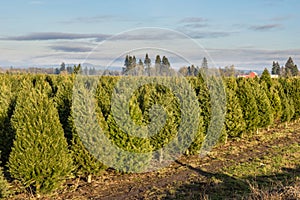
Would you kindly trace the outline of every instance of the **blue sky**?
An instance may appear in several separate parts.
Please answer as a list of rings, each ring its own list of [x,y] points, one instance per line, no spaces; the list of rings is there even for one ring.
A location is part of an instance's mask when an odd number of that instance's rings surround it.
[[[205,49],[216,65],[222,67],[233,64],[239,69],[261,69],[271,66],[273,60],[279,61],[282,66],[289,56],[293,57],[296,64],[300,65],[300,28],[299,24],[300,18],[300,0],[254,0],[250,1],[242,0],[238,1],[230,0],[225,1],[209,0],[187,0],[183,1],[167,0],[160,1],[156,0],[146,0],[142,1],[134,0],[123,1],[119,0],[103,1],[91,0],[87,1],[81,0],[15,0],[1,2],[0,11],[0,66],[39,66],[64,62],[69,63],[83,62],[92,49],[108,38],[121,32],[138,28],[149,27],[165,28],[183,33],[192,38]],[[142,33],[138,32],[134,35],[139,38],[136,42],[134,38],[123,37],[123,40],[129,40],[143,46],[143,42],[148,42],[152,40],[165,40],[164,35],[160,34],[142,40]],[[205,54],[196,54],[189,45],[181,43],[179,49],[192,57],[200,57],[195,62],[202,59]],[[175,59],[170,61],[177,67],[184,64]],[[105,56],[106,60],[116,59],[106,51]],[[169,45],[165,48],[175,49]],[[117,45],[128,45],[128,42]],[[155,52],[151,56],[154,60]],[[94,55],[93,60],[98,60]],[[198,66],[202,63],[194,63]]]

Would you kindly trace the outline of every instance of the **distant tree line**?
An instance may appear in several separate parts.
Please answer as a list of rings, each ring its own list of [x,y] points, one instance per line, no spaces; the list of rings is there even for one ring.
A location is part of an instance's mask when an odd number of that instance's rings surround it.
[[[280,67],[280,64],[277,62],[273,61],[273,63],[271,73],[274,75],[278,75],[284,77],[288,77],[297,76],[299,75],[299,71],[297,65],[296,65],[291,57],[289,57],[285,65]]]
[[[144,60],[143,62],[141,58],[137,63],[137,60],[135,56],[133,56],[127,55],[124,62],[124,66],[122,69],[122,75],[144,76],[157,75],[168,75],[173,72],[175,72],[171,69],[171,65],[167,57],[165,56],[162,57],[159,55],[156,56],[155,63],[152,67],[151,63],[151,59],[149,57],[148,52],[145,56]]]

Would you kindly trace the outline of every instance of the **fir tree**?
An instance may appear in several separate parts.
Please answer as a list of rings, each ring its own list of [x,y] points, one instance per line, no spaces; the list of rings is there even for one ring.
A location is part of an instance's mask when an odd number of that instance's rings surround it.
[[[285,65],[285,66],[287,73],[291,73],[292,76],[297,76],[299,71],[298,70],[297,65],[295,65],[293,60],[290,56]]]
[[[294,104],[295,113],[293,119],[296,120],[300,117],[300,97],[299,99],[300,93],[300,79],[296,78],[294,78],[286,81],[290,81],[289,86],[291,89],[289,95],[292,100]]]
[[[197,111],[203,116],[199,116],[199,121],[198,130],[195,136],[195,138],[194,140],[188,149],[189,150],[185,153],[188,155],[190,155],[199,154],[204,140],[207,129],[208,128],[204,126],[204,122],[205,123],[203,119],[204,113],[202,113],[201,106],[199,106],[199,110]],[[199,78],[197,77],[190,77],[188,80],[194,90],[197,97],[199,98],[199,93],[202,92],[202,88],[201,88],[203,85],[199,83]]]
[[[204,57],[202,63],[201,68],[205,69],[206,71],[208,68],[208,62],[206,57]]]
[[[251,132],[255,131],[258,127],[259,120],[258,115],[259,115],[254,93],[253,89],[252,88],[247,79],[243,78],[238,78],[240,79],[237,79],[238,86],[237,93],[238,98],[243,111],[243,114],[246,125],[246,131]]]
[[[11,126],[10,119],[14,109],[15,105],[15,98],[12,91],[13,87],[12,80],[7,76],[0,76],[0,152],[2,152],[2,154],[0,157],[0,164],[2,160],[2,164],[5,165],[8,160],[8,157],[11,150],[12,144],[14,137],[14,132],[11,128]]]
[[[258,111],[258,127],[262,128],[267,127],[272,124],[273,124],[274,119],[270,101],[262,86],[256,81],[255,80],[251,80],[249,79],[256,102],[257,107]]]
[[[199,87],[198,98],[200,109],[201,115],[203,119],[204,123],[204,131],[206,135],[208,129],[209,123],[211,119],[211,101],[209,89],[207,83],[207,79],[204,71],[201,71],[201,70],[205,70],[203,68],[199,71],[201,72],[198,74],[198,81]]]
[[[162,64],[161,68],[162,67],[161,71],[162,75],[166,76],[170,76],[172,74],[171,65],[167,57],[165,56],[163,56],[162,60]]]
[[[43,81],[37,81],[33,87],[31,83],[23,83],[21,93],[18,97],[15,112],[11,119],[13,127],[16,132],[16,136],[10,156],[8,165],[11,176],[16,179],[21,181],[25,187],[29,187],[37,193],[49,193],[61,186],[62,181],[69,175],[72,168],[72,161],[67,148],[67,144],[62,127],[59,121],[58,113],[52,101],[48,96],[51,90],[47,82]]]
[[[68,143],[69,145],[72,138],[72,129],[69,125],[69,118],[71,114],[72,100],[72,94],[74,82],[74,76],[58,76],[57,79],[57,92],[54,98],[55,104],[56,102],[56,107],[58,111],[60,123],[61,123],[64,130],[64,133]]]
[[[60,66],[60,70],[58,71],[62,72],[66,70],[66,67],[64,62],[62,62]]]
[[[259,80],[260,83],[264,82],[266,83],[268,88],[271,88],[272,84],[272,81],[271,76],[268,70],[265,68]]]
[[[139,61],[136,68],[137,68],[137,75],[140,76],[144,75],[144,65],[141,59],[139,59]]]
[[[99,116],[104,123],[104,118],[101,112],[97,106],[97,102],[93,95],[93,90],[94,92],[97,85],[97,79],[86,79],[83,77],[78,77],[75,86],[76,90],[74,90],[73,98],[73,102],[71,114],[69,118],[69,126],[71,127],[72,131],[71,150],[73,157],[75,167],[75,171],[76,175],[86,177],[88,182],[92,182],[92,176],[98,174],[106,168],[96,157],[99,153],[103,153],[103,151],[97,142],[96,144],[94,139],[97,138],[97,134],[101,134],[100,125]],[[95,107],[95,110],[91,109]]]
[[[148,53],[147,53],[144,60],[145,67],[145,71],[147,76],[150,76],[151,70],[151,60],[148,55]]]
[[[280,69],[281,71],[279,63],[274,61],[273,60],[272,70],[272,74],[275,75],[280,75]]]
[[[155,71],[157,75],[161,75],[162,65],[161,59],[159,55],[157,55],[155,61]]]
[[[282,109],[280,99],[278,92],[274,86],[274,83],[272,83],[276,80],[272,80],[270,75],[267,70],[268,69],[265,69],[259,81],[260,81],[260,86],[265,92],[270,102],[271,108],[272,108],[273,118],[275,121],[279,121],[282,111]]]
[[[125,80],[119,82],[118,89],[114,91],[114,97],[115,101],[114,106],[110,109],[114,109],[109,114],[107,120],[106,119],[109,132],[109,139],[118,147],[119,151],[112,154],[111,159],[115,169],[125,172],[141,172],[145,170],[149,165],[150,160],[153,158],[151,153],[153,149],[148,138],[148,130],[140,126],[143,124],[143,113],[139,106],[138,99],[138,95],[134,95],[129,102],[123,102],[127,94],[130,83],[135,83],[142,79],[138,79],[133,77],[129,77]],[[128,108],[129,105],[129,112],[124,113]],[[105,99],[99,99],[99,101],[103,101]]]
[[[282,109],[281,122],[284,122],[289,123],[293,116],[295,111],[294,112],[294,107],[292,99],[290,99],[287,95],[289,94],[286,94],[283,86],[287,85],[286,84],[286,80],[282,79],[280,79],[278,84],[275,85],[276,89],[277,90],[280,97],[281,105]]]
[[[236,94],[237,86],[236,79],[234,78],[230,78],[226,79],[226,96],[227,100],[226,107],[227,111],[226,112],[225,126],[226,132],[229,137],[241,137],[244,132],[245,132],[246,126],[243,116],[243,112],[239,102],[239,100]]]
[[[0,199],[7,197],[9,193],[9,185],[6,179],[5,179],[1,166],[0,168]]]

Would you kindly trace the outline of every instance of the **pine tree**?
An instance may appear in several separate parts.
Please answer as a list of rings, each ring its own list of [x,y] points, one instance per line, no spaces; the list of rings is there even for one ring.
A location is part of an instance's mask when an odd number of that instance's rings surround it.
[[[287,81],[290,81],[289,87],[291,88],[289,96],[290,96],[294,104],[295,113],[293,117],[294,121],[295,120],[299,119],[300,115],[300,97],[299,99],[300,93],[300,79],[296,78],[291,78],[293,79]]]
[[[211,101],[209,89],[207,84],[207,80],[206,75],[204,71],[200,71],[204,69],[203,68],[199,71],[201,72],[198,74],[198,81],[199,87],[198,98],[200,109],[201,115],[203,119],[204,123],[204,130],[205,134],[207,133],[209,124],[211,119]]]
[[[167,57],[165,56],[163,56],[162,61],[162,73],[164,76],[168,76],[172,75],[171,65]]]
[[[25,187],[30,188],[37,193],[48,193],[60,187],[64,179],[69,175],[72,168],[72,161],[67,148],[67,144],[61,124],[60,124],[57,111],[52,100],[48,97],[51,90],[48,83],[44,81],[38,80],[33,86],[32,84],[23,82],[22,90],[17,100],[16,108],[11,120],[13,127],[16,132],[16,136],[10,156],[8,165],[11,176],[16,179],[21,181]]]
[[[153,149],[148,138],[148,130],[140,126],[143,124],[143,113],[139,105],[137,97],[140,95],[134,95],[129,102],[124,102],[128,94],[128,89],[132,83],[137,84],[137,81],[142,80],[141,78],[129,77],[119,81],[120,86],[119,84],[116,90],[115,88],[113,99],[115,100],[107,119],[107,124],[109,132],[109,137],[110,141],[112,141],[114,145],[118,147],[116,151],[112,153],[111,160],[110,162],[116,170],[119,170],[125,172],[141,172],[147,169],[152,158],[152,151]],[[129,105],[129,113],[125,112],[127,111]],[[103,99],[99,99],[99,101],[103,101]]]
[[[212,149],[212,147],[216,145],[218,141],[219,142],[225,142],[227,141],[227,137],[226,132],[224,126],[226,107],[226,96],[222,78],[216,75],[214,70],[211,70],[207,71],[207,77],[208,77],[206,81],[209,89],[210,99],[210,103],[211,107],[210,112],[210,119],[208,129],[204,143],[202,149],[202,153],[204,154]]]
[[[150,76],[151,70],[151,60],[148,55],[148,53],[147,53],[144,60],[145,68],[145,72],[147,76]]]
[[[292,76],[297,76],[299,71],[298,70],[297,65],[295,65],[293,60],[290,56],[285,65],[285,67],[288,73],[291,73]]]
[[[204,57],[202,63],[201,68],[205,69],[205,71],[208,67],[208,62],[206,57]]]
[[[9,193],[9,185],[6,179],[5,179],[1,166],[0,168],[0,199],[7,197]]]
[[[144,65],[141,59],[139,59],[139,61],[136,68],[137,68],[137,75],[140,76],[144,75]]]
[[[278,122],[280,118],[282,111],[282,109],[280,99],[278,92],[274,86],[274,83],[272,83],[276,80],[272,80],[270,75],[267,70],[266,68],[259,80],[261,88],[266,92],[264,93],[266,93],[271,105],[273,115],[273,119]]]
[[[280,79],[278,84],[275,85],[276,89],[277,90],[280,97],[281,105],[282,109],[281,122],[284,122],[289,123],[293,116],[295,111],[294,112],[294,107],[292,99],[291,99],[286,95],[289,95],[285,93],[284,86],[286,86],[286,80],[282,79]]]
[[[157,76],[161,75],[162,69],[162,63],[161,59],[159,55],[156,56],[155,65],[155,69],[156,75],[159,75]]]
[[[279,92],[276,88],[276,86],[279,83],[273,84],[271,88],[268,90],[270,91],[265,93],[269,96],[270,103],[273,110],[272,113],[273,111],[274,120],[275,122],[279,122],[283,111],[281,100],[279,93]]]
[[[241,137],[244,132],[245,132],[246,126],[243,116],[243,112],[239,102],[239,100],[236,94],[237,86],[236,79],[234,78],[230,78],[226,79],[226,95],[227,101],[226,106],[227,112],[226,110],[225,128],[226,132],[229,137]]]
[[[274,61],[273,60],[272,70],[272,74],[275,75],[280,75],[280,69],[281,71],[279,63]]]
[[[72,94],[74,82],[74,76],[58,76],[56,86],[57,84],[57,92],[54,98],[55,104],[56,102],[56,107],[58,111],[60,123],[61,123],[64,130],[64,133],[68,143],[69,145],[72,138],[72,129],[69,125],[69,118],[71,114],[72,100]]]
[[[265,82],[266,83],[268,88],[271,88],[272,84],[272,81],[271,76],[268,70],[266,69],[268,68],[265,68],[259,80],[259,83]]]
[[[273,124],[274,119],[270,101],[268,97],[263,88],[257,81],[249,79],[256,102],[257,107],[258,111],[258,127],[261,128],[267,127],[272,124]]]
[[[66,70],[65,63],[63,61],[60,66],[60,70],[58,71],[62,72]]]
[[[258,115],[259,115],[254,93],[254,92],[250,84],[247,79],[243,78],[238,78],[240,79],[237,79],[238,86],[237,93],[238,98],[243,111],[243,114],[246,125],[246,130],[247,132],[251,132],[255,131],[258,127],[259,119]]]
[[[75,88],[73,96],[73,101],[71,115],[69,118],[69,126],[71,127],[72,131],[71,150],[73,158],[75,169],[76,175],[86,177],[88,182],[92,182],[92,176],[98,174],[106,168],[97,158],[98,153],[103,153],[103,150],[95,140],[101,132],[100,128],[104,121],[102,114],[97,105],[97,102],[93,93],[97,85],[97,78],[94,79],[82,77],[77,77],[77,81],[75,83]],[[91,109],[95,107],[95,110]]]
[[[198,112],[203,115],[202,117],[200,114],[199,119],[199,121],[198,130],[195,136],[195,138],[194,140],[188,149],[189,150],[185,153],[188,155],[192,155],[199,154],[204,140],[207,129],[208,128],[204,126],[204,120],[203,120],[204,113],[202,113],[201,106],[199,106],[199,108]],[[200,97],[198,96],[201,90],[202,93],[202,88],[201,88],[203,85],[199,83],[199,78],[197,77],[189,77],[188,80],[194,90],[195,93],[198,98]]]
[[[5,165],[8,160],[8,157],[11,150],[12,144],[14,137],[14,132],[11,128],[11,126],[10,119],[14,109],[15,105],[15,98],[12,91],[13,90],[13,86],[12,81],[8,76],[0,76],[0,152],[2,152],[2,154],[0,157],[0,164],[2,160],[2,164]]]

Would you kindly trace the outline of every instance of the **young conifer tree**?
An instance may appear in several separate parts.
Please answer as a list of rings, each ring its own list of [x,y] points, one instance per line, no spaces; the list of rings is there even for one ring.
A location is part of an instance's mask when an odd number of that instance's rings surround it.
[[[283,103],[283,109],[285,109],[283,115],[285,115],[281,117],[282,121],[288,122],[295,118],[296,106],[295,107],[294,90],[293,82],[292,78],[280,78],[279,81],[281,85],[283,94],[279,94],[283,101],[286,97],[286,102]]]
[[[276,89],[278,92],[280,98],[282,110],[282,114],[280,118],[281,123],[282,122],[285,122],[287,124],[292,118],[294,114],[294,108],[293,101],[287,97],[287,96],[284,91],[284,89],[281,83],[280,83],[282,80],[279,81],[278,84],[275,85]]]
[[[282,109],[280,99],[278,92],[275,87],[277,80],[272,80],[271,76],[268,71],[269,70],[265,69],[262,75],[259,80],[260,85],[265,92],[268,97],[270,101],[272,111],[273,115],[274,121],[277,122],[279,121],[282,113]]]
[[[75,168],[75,172],[77,176],[82,176],[86,178],[88,182],[92,182],[92,175],[97,175],[106,168],[95,156],[99,153],[103,153],[102,149],[96,149],[99,145],[92,140],[97,137],[97,134],[101,134],[99,127],[108,130],[104,127],[105,125],[105,120],[97,106],[97,102],[92,91],[97,85],[97,78],[94,79],[82,77],[77,77],[77,81],[75,83],[73,91],[73,100],[72,105],[71,114],[69,118],[69,125],[68,125],[71,129],[71,150],[73,158]],[[94,110],[91,108],[95,108]]]
[[[225,126],[226,132],[229,137],[241,137],[244,132],[245,132],[246,126],[243,116],[243,112],[239,102],[239,100],[236,94],[237,86],[236,79],[232,77],[233,78],[230,78],[226,79],[226,100],[227,98],[226,105],[226,111]]]
[[[11,120],[13,128],[16,132],[16,136],[13,145],[12,151],[10,155],[8,165],[11,176],[20,181],[25,187],[30,188],[38,194],[44,194],[49,193],[60,187],[65,178],[69,175],[72,168],[72,161],[67,146],[67,144],[62,127],[59,120],[58,113],[52,99],[49,99],[49,95],[52,91],[47,82],[41,79],[38,79],[33,82],[24,81],[22,84],[22,90],[18,97],[16,104],[16,108]]]
[[[292,86],[291,86],[292,88],[291,97],[294,103],[295,114],[294,115],[293,120],[298,120],[300,117],[300,97],[299,99],[300,95],[300,79],[298,78],[292,78],[291,81]]]
[[[151,153],[153,149],[150,143],[149,138],[147,127],[145,123],[143,114],[142,110],[140,106],[139,98],[140,94],[130,94],[133,97],[128,100],[130,101],[125,101],[126,97],[129,93],[128,92],[127,88],[132,87],[132,83],[137,83],[143,79],[133,77],[129,77],[125,80],[121,81],[119,86],[114,91],[114,96],[115,102],[109,115],[107,120],[107,124],[109,131],[109,135],[108,137],[112,143],[113,143],[117,150],[114,154],[112,162],[114,163],[116,169],[125,172],[141,172],[147,169],[152,158],[152,154]],[[106,99],[99,99],[99,101],[103,101]],[[137,90],[138,93],[143,90]]]
[[[202,69],[201,67],[200,72],[198,75],[198,82],[197,80],[199,90],[198,91],[198,99],[200,108],[200,112],[203,119],[204,125],[204,133],[207,134],[209,125],[211,120],[211,101],[209,89],[208,87],[206,74],[203,68]]]
[[[7,197],[7,196],[9,192],[9,185],[6,179],[5,179],[1,166],[0,169],[0,199]]]
[[[0,76],[0,152],[3,154],[0,154],[0,158],[1,158],[0,162],[1,164],[1,160],[3,165],[5,165],[8,159],[9,154],[11,150],[12,143],[14,135],[12,130],[11,129],[10,118],[12,113],[12,109],[14,101],[13,102],[12,85],[12,80],[7,76]]]
[[[69,120],[72,104],[72,93],[74,82],[74,75],[66,76],[61,75],[59,76],[52,77],[52,81],[53,81],[57,91],[56,92],[54,99],[58,111],[60,122],[61,123],[64,130],[64,133],[68,143],[69,145],[72,138],[72,128],[70,127]]]
[[[237,93],[238,98],[243,111],[243,114],[246,125],[246,130],[247,132],[251,132],[255,131],[258,127],[259,120],[258,116],[259,115],[258,110],[258,109],[255,98],[253,89],[250,84],[248,80],[244,78],[239,78],[237,81],[238,84]]]
[[[267,127],[272,124],[273,124],[274,121],[273,114],[270,101],[264,90],[262,85],[266,84],[265,82],[261,83],[261,85],[255,80],[251,80],[249,79],[250,84],[251,84],[255,99],[258,110],[258,128],[263,128]]]
[[[199,116],[199,123],[198,130],[195,136],[194,140],[191,144],[186,153],[188,155],[192,155],[199,154],[205,137],[205,131],[203,116]],[[197,77],[189,77],[188,80],[194,90],[196,96],[198,97],[199,92],[202,90],[201,85],[199,82],[199,78]],[[199,104],[199,108],[198,112],[201,113],[201,109]],[[195,112],[197,112],[196,110]]]

